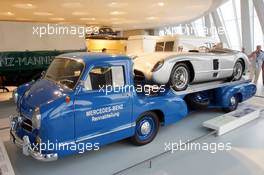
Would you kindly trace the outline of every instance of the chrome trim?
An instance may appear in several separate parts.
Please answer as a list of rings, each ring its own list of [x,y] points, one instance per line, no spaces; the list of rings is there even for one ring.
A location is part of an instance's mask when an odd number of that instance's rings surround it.
[[[31,125],[27,123],[23,120],[22,123],[31,128],[33,127]]]
[[[14,90],[12,94],[12,97],[16,105],[18,101],[18,97],[17,88],[15,89]]]
[[[35,159],[41,161],[47,162],[50,161],[54,161],[58,159],[58,155],[57,153],[47,154],[43,154],[34,150],[31,146],[31,144],[28,136],[24,136],[23,139],[19,138],[16,133],[16,130],[18,126],[22,121],[21,117],[19,116],[10,116],[10,123],[11,127],[10,132],[10,138],[13,142],[15,144],[19,147],[22,148],[23,152],[24,155],[29,156],[29,155]]]
[[[196,71],[196,74],[201,73],[212,73],[216,72],[229,71],[233,71],[233,69],[217,69],[219,70],[215,70],[201,71]]]
[[[137,126],[136,125],[135,121],[134,123],[131,123],[127,124],[117,127],[110,131],[102,133],[96,134],[91,134],[81,137],[76,140],[76,142],[79,142],[87,140],[98,137],[109,134],[123,130],[133,127]]]

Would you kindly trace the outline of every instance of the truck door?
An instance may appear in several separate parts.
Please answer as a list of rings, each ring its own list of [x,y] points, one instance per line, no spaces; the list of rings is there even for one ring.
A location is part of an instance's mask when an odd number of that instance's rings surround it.
[[[122,139],[128,136],[131,136],[132,132],[133,123],[131,123],[132,107],[132,100],[129,92],[121,90],[125,85],[129,83],[125,75],[126,74],[128,75],[126,64],[118,64],[116,65],[94,65],[87,75],[84,85],[84,88],[76,95],[75,100],[75,137],[77,141],[83,141],[104,143]]]

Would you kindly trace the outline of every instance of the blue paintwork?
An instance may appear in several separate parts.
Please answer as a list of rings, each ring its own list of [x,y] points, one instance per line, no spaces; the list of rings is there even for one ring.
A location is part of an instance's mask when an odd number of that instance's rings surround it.
[[[134,92],[126,93],[111,93],[106,96],[104,92],[94,91],[86,91],[79,83],[74,90],[67,89],[46,79],[41,79],[33,83],[23,85],[18,88],[17,92],[20,98],[17,105],[20,115],[31,119],[33,111],[36,107],[40,107],[41,119],[41,128],[32,132],[28,132],[21,128],[17,128],[17,133],[21,138],[25,135],[29,136],[31,142],[34,142],[37,135],[42,139],[42,142],[64,143],[68,143],[72,142],[77,143],[94,143],[98,142],[102,145],[117,141],[134,135],[136,131],[136,121],[141,114],[147,111],[154,111],[158,113],[163,125],[172,124],[185,117],[188,113],[187,105],[184,100],[184,96],[177,96],[169,89],[155,96],[148,96]],[[94,66],[109,65],[122,65],[125,69],[125,77],[127,85],[133,85],[133,65],[131,59],[126,56],[113,56],[104,54],[84,53],[72,53],[59,56],[62,57],[81,60],[86,65],[79,81],[85,81],[89,72]],[[229,103],[229,99],[233,94],[240,94],[240,101],[243,101],[253,96],[256,91],[255,85],[246,83],[233,86],[228,86],[221,88],[211,90],[205,92],[212,101],[211,107],[226,107]],[[92,109],[107,107],[110,105],[123,105],[123,109],[119,111],[120,117],[114,117],[94,122],[91,118],[86,116],[86,112]],[[59,157],[75,153],[74,151],[53,151],[58,153]],[[72,100],[68,104],[64,101],[67,95]]]
[[[246,100],[255,95],[256,91],[256,87],[255,84],[251,83],[242,83],[242,84],[230,86],[226,86],[221,88],[216,89],[215,96],[217,100],[215,104],[216,106],[223,107],[228,107],[230,102],[230,98],[236,94],[239,96],[239,102],[245,101]]]

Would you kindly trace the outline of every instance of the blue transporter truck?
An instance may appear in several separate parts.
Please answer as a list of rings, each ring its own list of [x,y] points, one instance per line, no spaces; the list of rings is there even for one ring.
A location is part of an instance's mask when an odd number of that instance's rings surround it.
[[[200,101],[203,106],[205,101],[209,102],[207,107],[219,107],[229,111],[235,110],[239,102],[241,102],[253,96],[256,91],[255,85],[244,81],[227,84],[224,86],[193,93],[183,93],[180,95],[169,87],[160,85],[154,85],[148,86],[141,82],[136,80],[136,76],[133,70],[133,60],[126,56],[118,56],[102,54],[88,53],[71,53],[61,55],[55,58],[49,67],[44,77],[36,81],[18,87],[16,94],[17,110],[17,114],[11,117],[11,128],[10,133],[14,143],[18,146],[22,148],[24,154],[29,155],[38,160],[45,161],[52,161],[70,154],[81,153],[88,150],[98,150],[100,146],[114,142],[122,139],[129,138],[137,145],[143,145],[149,143],[154,139],[158,132],[160,125],[168,125],[176,122],[185,117],[190,110],[189,105],[191,98],[191,103],[196,104]]]

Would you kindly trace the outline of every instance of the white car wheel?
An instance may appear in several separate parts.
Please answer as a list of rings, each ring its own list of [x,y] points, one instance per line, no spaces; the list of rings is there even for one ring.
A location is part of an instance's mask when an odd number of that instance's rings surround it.
[[[240,80],[243,74],[243,69],[244,71],[243,64],[241,61],[237,61],[235,64],[234,68],[233,79],[234,81],[239,80]]]
[[[176,91],[180,91],[185,90],[188,86],[190,79],[190,75],[188,67],[184,63],[180,63],[175,66],[171,74],[170,85],[171,83],[172,88]]]

